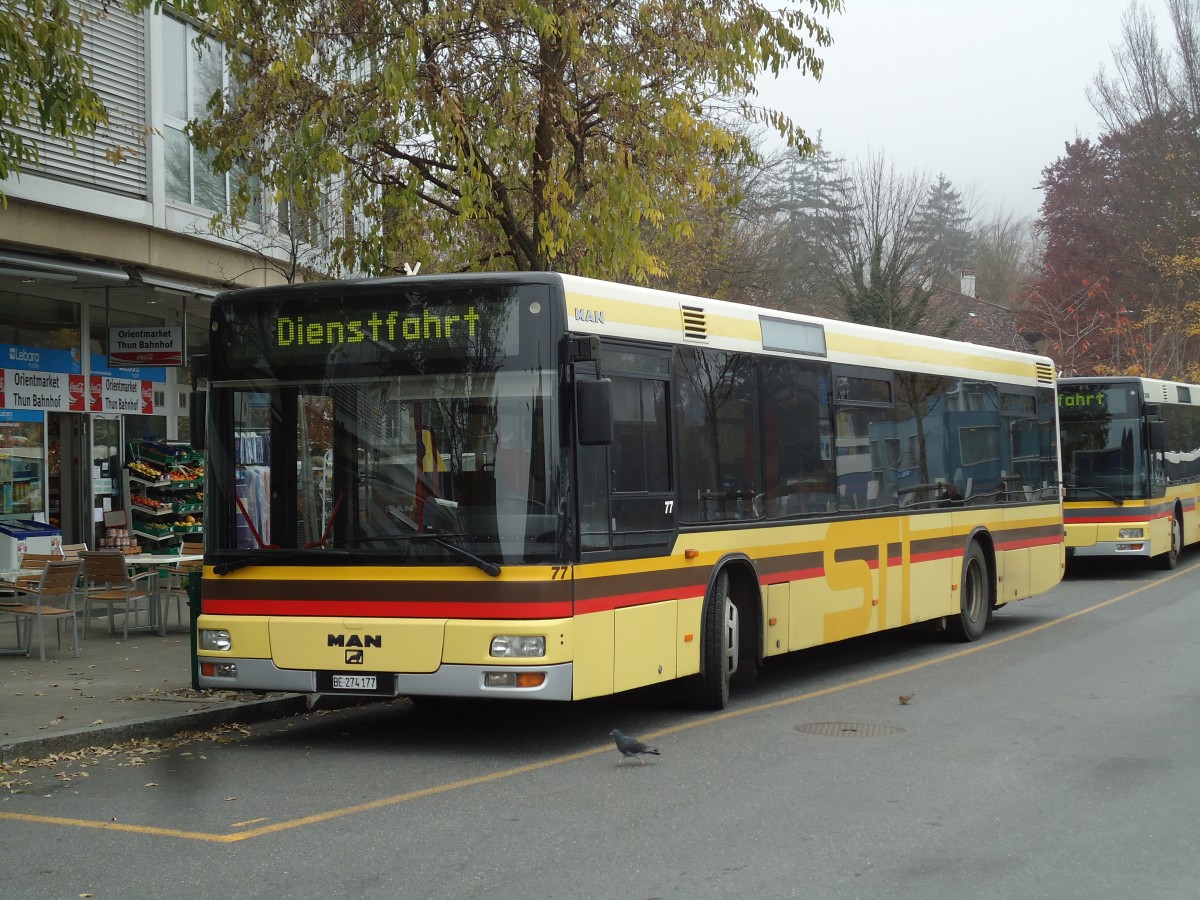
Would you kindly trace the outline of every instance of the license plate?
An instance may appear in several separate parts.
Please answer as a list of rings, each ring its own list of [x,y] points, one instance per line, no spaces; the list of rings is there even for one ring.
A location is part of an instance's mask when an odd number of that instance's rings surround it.
[[[377,690],[377,677],[373,675],[343,675],[333,674],[332,679],[332,688],[336,690],[344,690],[373,691]]]

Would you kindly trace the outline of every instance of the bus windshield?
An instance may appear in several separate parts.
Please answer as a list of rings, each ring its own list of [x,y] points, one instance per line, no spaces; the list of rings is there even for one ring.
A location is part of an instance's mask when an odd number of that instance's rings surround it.
[[[489,572],[498,565],[551,561],[559,557],[560,525],[554,409],[555,369],[546,328],[519,328],[522,314],[510,298],[476,298],[469,309],[486,335],[459,348],[387,345],[346,348],[331,340],[322,353],[314,345],[332,330],[312,330],[305,353],[290,355],[271,345],[255,353],[239,335],[285,335],[284,319],[312,329],[319,307],[285,315],[276,306],[222,311],[235,335],[224,376],[215,370],[208,397],[214,423],[207,448],[211,482],[209,547],[229,559],[275,556],[278,560],[359,557],[363,563],[475,564]],[[413,320],[451,317],[446,309],[462,310],[465,302],[425,300]],[[399,309],[398,322],[415,307],[413,300],[373,298],[371,315],[386,302]],[[368,314],[342,309],[337,321],[366,321]]]
[[[1135,385],[1099,385],[1060,386],[1059,406],[1064,475],[1069,499],[1081,500],[1096,499],[1130,500],[1147,498],[1146,452],[1141,425],[1139,395]]]

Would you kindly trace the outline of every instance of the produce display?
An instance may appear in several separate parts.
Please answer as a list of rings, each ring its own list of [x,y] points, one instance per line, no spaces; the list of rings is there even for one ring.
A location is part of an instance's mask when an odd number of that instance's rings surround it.
[[[202,453],[192,450],[188,445],[157,441],[142,441],[131,446],[130,458],[126,464],[130,474],[129,484],[130,508],[136,515],[132,525],[134,534],[160,542],[178,535],[194,535],[202,531],[204,461]]]

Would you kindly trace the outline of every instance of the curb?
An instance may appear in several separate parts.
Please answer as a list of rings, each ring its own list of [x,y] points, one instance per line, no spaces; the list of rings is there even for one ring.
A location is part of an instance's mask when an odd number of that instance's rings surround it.
[[[221,706],[173,715],[152,717],[93,728],[58,733],[0,744],[0,763],[10,763],[19,759],[38,759],[58,753],[71,752],[94,746],[106,746],[113,743],[137,739],[170,737],[185,731],[200,730],[230,723],[251,723],[293,716],[306,712],[309,707],[307,695],[297,694],[282,697],[242,702],[232,702]]]

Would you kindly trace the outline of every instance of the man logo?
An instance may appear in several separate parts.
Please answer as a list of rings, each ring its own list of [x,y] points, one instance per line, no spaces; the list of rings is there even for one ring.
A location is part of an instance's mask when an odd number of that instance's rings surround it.
[[[365,635],[361,637],[355,633],[348,636],[339,634],[328,634],[327,639],[327,647],[361,648],[382,647],[382,635]]]
[[[364,665],[364,651],[361,649],[357,649],[351,650],[349,649],[345,651],[345,663],[347,664]]]

